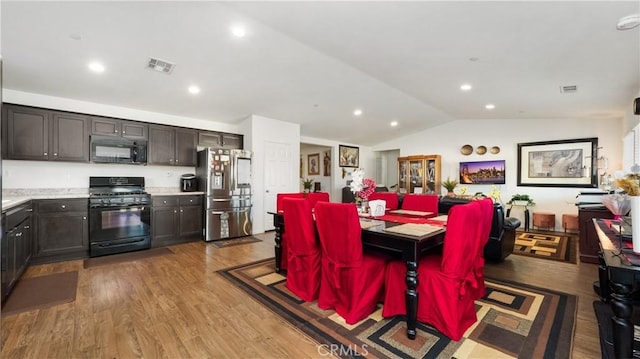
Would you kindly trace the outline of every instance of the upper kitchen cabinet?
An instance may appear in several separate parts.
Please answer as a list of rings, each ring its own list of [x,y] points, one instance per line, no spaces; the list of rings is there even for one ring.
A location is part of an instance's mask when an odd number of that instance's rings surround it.
[[[109,136],[115,136],[136,139],[148,139],[148,125],[143,123],[102,117],[91,117],[91,134]]]
[[[148,164],[161,165],[196,166],[196,147],[197,131],[184,128],[177,128],[169,126],[152,125],[149,127],[148,158]]]
[[[88,131],[89,121],[87,116],[75,114],[8,104],[4,104],[2,112],[3,158],[21,160],[47,160],[89,162],[89,144]]]
[[[206,131],[198,131],[198,147],[218,148],[227,149],[243,149],[243,135],[222,133]]]

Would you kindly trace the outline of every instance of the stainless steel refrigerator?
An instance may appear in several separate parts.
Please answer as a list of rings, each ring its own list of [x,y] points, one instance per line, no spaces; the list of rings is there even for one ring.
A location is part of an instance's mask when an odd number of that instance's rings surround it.
[[[196,172],[199,190],[205,192],[206,201],[204,217],[205,229],[204,241],[208,241],[252,235],[252,224],[251,215],[252,199],[251,176],[251,151],[209,148],[198,152],[198,161]]]

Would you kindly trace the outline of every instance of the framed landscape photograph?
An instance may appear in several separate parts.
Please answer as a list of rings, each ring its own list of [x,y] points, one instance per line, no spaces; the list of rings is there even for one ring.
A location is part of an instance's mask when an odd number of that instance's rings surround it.
[[[315,153],[317,154],[312,154],[308,155],[308,164],[307,162],[308,168],[308,175],[320,175],[320,157],[319,153]]]
[[[359,148],[357,147],[347,146],[343,145],[339,145],[339,167],[359,167]]]
[[[459,184],[505,184],[505,160],[491,160],[489,161],[459,162]]]
[[[596,188],[598,183],[597,178],[596,154],[598,142],[598,138],[585,138],[581,139],[560,140],[541,142],[522,143],[518,144],[518,163],[517,186],[552,187],[573,187]]]

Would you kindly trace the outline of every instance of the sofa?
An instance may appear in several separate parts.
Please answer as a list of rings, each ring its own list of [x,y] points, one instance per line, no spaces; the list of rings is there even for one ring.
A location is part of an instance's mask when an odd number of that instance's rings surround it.
[[[505,217],[504,207],[499,203],[494,203],[494,214],[490,233],[488,241],[484,249],[484,257],[486,261],[497,263],[501,262],[512,253],[515,242],[515,234],[516,230],[521,224],[520,219],[509,217]],[[449,209],[454,205],[467,203],[472,199],[469,197],[447,196],[440,198],[438,209],[439,213],[448,213]]]

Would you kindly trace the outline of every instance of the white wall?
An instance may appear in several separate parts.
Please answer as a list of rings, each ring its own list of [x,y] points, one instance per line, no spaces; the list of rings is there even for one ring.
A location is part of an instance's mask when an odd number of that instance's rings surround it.
[[[291,158],[296,159],[291,164],[291,183],[288,192],[298,192],[299,175],[300,127],[299,125],[254,115],[243,122],[240,126],[242,128],[250,128],[249,136],[250,142],[245,147],[253,151],[252,164],[253,194],[253,233],[261,233],[265,231],[265,215],[266,211],[265,200],[265,185],[264,181],[265,177],[265,141],[291,144]]]
[[[554,120],[478,120],[456,121],[404,137],[388,141],[374,146],[374,150],[383,150],[399,148],[402,156],[428,154],[440,154],[442,158],[442,180],[447,177],[458,178],[458,166],[461,161],[506,160],[506,184],[497,186],[501,192],[503,202],[508,201],[516,193],[531,195],[537,204],[532,211],[550,211],[556,213],[556,229],[561,229],[561,214],[566,213],[578,213],[575,204],[576,196],[583,188],[517,187],[517,143],[570,139],[599,137],[598,147],[603,147],[602,154],[609,158],[609,172],[622,168],[623,138],[623,119],[595,120],[558,119]],[[460,149],[465,143],[475,147],[482,145],[490,148],[498,145],[501,149],[499,154],[478,155],[474,153],[467,156],[461,154]],[[470,193],[481,192],[488,194],[492,189],[490,185],[467,185]],[[517,217],[521,215],[515,208],[512,215]]]

